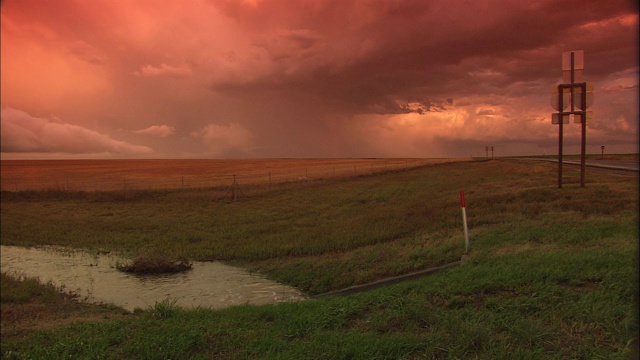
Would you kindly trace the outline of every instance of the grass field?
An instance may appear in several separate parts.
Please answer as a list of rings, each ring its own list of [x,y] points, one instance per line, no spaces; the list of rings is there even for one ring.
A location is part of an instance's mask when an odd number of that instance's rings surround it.
[[[216,197],[211,189],[95,193],[58,191],[2,193],[2,245],[63,245],[95,251],[111,249],[132,257],[140,251],[182,255],[192,260],[220,260],[260,272],[312,295],[459,260],[464,248],[458,192],[465,189],[472,250],[467,263],[420,279],[345,297],[330,297],[297,303],[255,307],[243,306],[219,310],[175,308],[169,300],[141,313],[123,314],[118,309],[99,307],[84,311],[95,315],[62,322],[56,316],[60,304],[33,294],[2,278],[2,349],[4,358],[72,357],[77,358],[463,358],[501,359],[524,358],[630,358],[637,335],[638,178],[589,172],[585,189],[578,186],[578,174],[567,171],[564,189],[556,189],[556,165],[522,160],[494,160],[478,162],[450,163],[360,177],[313,182],[239,198],[236,202]],[[28,313],[35,302],[52,311],[37,310],[47,326],[29,327],[24,317],[4,319],[7,310]]]
[[[239,185],[264,185],[260,188],[283,183],[350,177],[433,164],[469,160],[460,158],[444,159],[415,159],[409,158],[387,159],[378,158],[362,159],[283,159],[195,160],[139,160],[135,159],[119,160],[2,160],[0,170],[2,181],[2,191],[97,191],[213,188],[228,190],[233,183],[234,177]]]

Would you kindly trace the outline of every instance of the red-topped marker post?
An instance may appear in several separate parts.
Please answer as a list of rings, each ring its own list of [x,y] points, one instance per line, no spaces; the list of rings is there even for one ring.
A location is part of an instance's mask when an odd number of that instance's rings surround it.
[[[467,223],[466,208],[465,201],[464,192],[462,189],[460,192],[460,199],[462,211],[463,223],[465,239],[465,254],[468,254],[470,249],[469,241]]]

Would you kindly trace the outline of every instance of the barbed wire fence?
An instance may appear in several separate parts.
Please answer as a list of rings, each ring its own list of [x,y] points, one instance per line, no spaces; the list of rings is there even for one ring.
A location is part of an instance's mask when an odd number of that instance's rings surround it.
[[[70,171],[52,171],[46,177],[32,178],[14,176],[9,179],[3,178],[1,182],[2,191],[20,192],[25,191],[93,192],[134,191],[196,189],[207,189],[219,193],[218,197],[228,197],[236,200],[238,195],[249,196],[286,187],[290,187],[312,181],[357,177],[392,171],[404,170],[449,161],[435,161],[431,159],[407,159],[402,160],[352,164],[342,164],[319,166],[299,166],[288,169],[272,170],[262,172],[254,170],[243,173],[239,172],[222,174],[213,172],[190,174],[186,170],[184,174],[158,174],[158,170],[146,172],[140,170],[113,174],[101,174],[81,173]]]

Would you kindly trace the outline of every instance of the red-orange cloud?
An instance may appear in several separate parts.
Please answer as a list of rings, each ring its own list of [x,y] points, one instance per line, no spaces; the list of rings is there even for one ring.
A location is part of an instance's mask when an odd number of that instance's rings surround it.
[[[163,125],[154,125],[147,128],[139,130],[133,131],[133,133],[146,135],[157,136],[163,138],[171,136],[176,133],[176,128],[171,126]]]
[[[561,78],[560,58],[563,51],[585,50],[585,79],[596,84],[593,122],[589,123],[588,148],[606,145],[613,151],[637,151],[638,111],[638,4],[624,0],[608,0],[606,6],[599,0],[546,0],[530,1],[492,0],[435,2],[416,0],[390,1],[369,0],[267,1],[208,0],[163,2],[162,7],[152,2],[95,0],[90,2],[21,0],[2,2],[1,106],[33,114],[55,114],[68,125],[86,130],[97,129],[111,140],[151,150],[152,157],[246,157],[469,156],[488,145],[500,146],[503,156],[554,152],[556,129],[550,122],[549,88]],[[31,131],[13,129],[12,144],[2,151],[44,151],[46,142]],[[577,137],[575,126],[567,128],[567,152],[574,151]],[[56,127],[64,139],[64,123]]]
[[[1,127],[1,151],[5,153],[27,153],[31,152],[42,153],[94,154],[101,153],[116,155],[123,155],[138,156],[152,153],[152,149],[144,146],[138,146],[110,138],[110,137],[91,130],[74,125],[54,122],[41,118],[33,117],[22,111],[9,108],[3,108],[1,114],[2,118]]]
[[[168,65],[163,63],[158,66],[146,65],[141,67],[140,71],[135,71],[134,74],[138,76],[148,77],[151,76],[174,76],[178,77],[191,75],[192,73],[191,69],[187,65],[175,66]]]
[[[201,139],[205,143],[209,150],[209,154],[214,157],[249,157],[255,154],[251,154],[252,135],[248,130],[238,123],[225,124],[227,125],[209,124],[199,130],[192,133],[193,137]]]

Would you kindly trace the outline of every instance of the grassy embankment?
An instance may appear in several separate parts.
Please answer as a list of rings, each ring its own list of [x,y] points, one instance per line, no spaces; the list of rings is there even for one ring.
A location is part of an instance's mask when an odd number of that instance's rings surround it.
[[[473,163],[439,165],[410,171],[322,183],[240,199],[237,203],[210,199],[205,191],[149,192],[130,194],[2,194],[2,243],[18,245],[60,244],[89,249],[121,250],[133,257],[138,248],[159,253],[179,253],[192,260],[217,259],[245,266],[313,294],[457,260],[464,249],[457,191],[465,189],[473,253],[468,263],[425,278],[343,298],[328,298],[300,303],[258,307],[242,306],[219,311],[177,309],[168,301],[142,313],[106,322],[85,322],[39,331],[15,331],[1,337],[4,355],[103,357],[176,358],[256,358],[400,358],[407,357],[554,358],[628,357],[637,331],[635,308],[638,226],[637,179],[599,173],[589,174],[586,189],[576,186],[578,173],[570,173],[563,190],[555,188],[554,165],[521,161],[493,161]],[[6,304],[3,281],[3,313]]]

